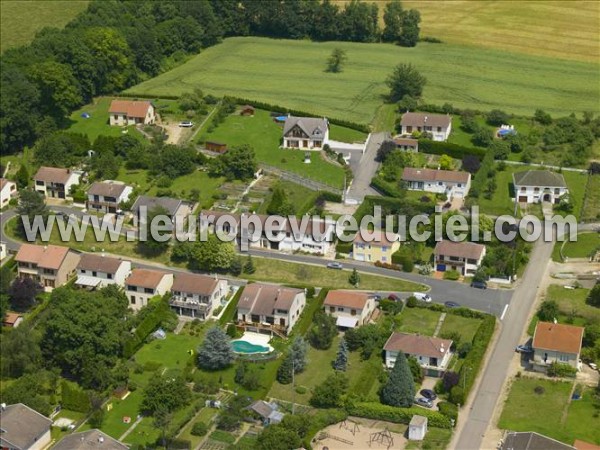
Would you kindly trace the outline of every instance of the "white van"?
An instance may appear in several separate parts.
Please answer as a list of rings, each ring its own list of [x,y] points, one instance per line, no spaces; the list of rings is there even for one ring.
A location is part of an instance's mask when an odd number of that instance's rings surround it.
[[[428,294],[419,292],[414,292],[413,295],[417,300],[426,302],[427,303],[431,302],[432,300],[430,296]]]

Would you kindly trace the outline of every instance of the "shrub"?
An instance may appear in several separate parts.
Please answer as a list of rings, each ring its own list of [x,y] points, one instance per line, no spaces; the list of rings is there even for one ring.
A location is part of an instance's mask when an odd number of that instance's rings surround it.
[[[457,404],[464,404],[465,402],[466,397],[465,392],[462,387],[461,387],[457,385],[450,390],[450,394],[448,398],[450,403]]]
[[[418,301],[415,296],[411,296],[407,298],[406,302],[406,306],[410,308],[413,308],[417,306],[418,305]]]
[[[61,384],[61,390],[62,406],[67,409],[84,413],[88,412],[91,406],[88,394],[84,391],[76,384],[65,380]]]
[[[297,386],[294,391],[300,395],[306,394],[308,390],[307,389],[306,387],[302,386]]]
[[[466,155],[471,155],[483,159],[486,153],[484,149],[463,146],[451,143],[434,141],[426,139],[419,139],[419,151],[425,153],[441,155],[446,154],[453,158],[462,160]]]
[[[427,417],[429,426],[448,429],[451,428],[450,418],[437,411],[433,411],[418,407],[402,408],[395,407],[373,402],[358,402],[347,406],[347,411],[349,415],[377,420],[408,424],[415,414]]]
[[[547,375],[551,377],[575,377],[576,373],[577,373],[577,369],[567,364],[561,363],[555,361],[548,367],[547,371]]]
[[[534,392],[539,395],[541,395],[545,393],[545,388],[542,386],[537,386],[534,388]]]
[[[450,271],[445,271],[443,276],[444,280],[450,280],[455,281],[459,279],[460,277],[460,275],[458,271],[454,270],[448,270]]]
[[[199,421],[199,422],[194,423],[193,428],[192,426],[191,434],[195,436],[204,436],[208,432],[208,428],[206,424],[203,422]]]
[[[458,408],[455,404],[447,402],[439,402],[437,406],[440,413],[446,416],[455,421],[455,425],[458,415]]]

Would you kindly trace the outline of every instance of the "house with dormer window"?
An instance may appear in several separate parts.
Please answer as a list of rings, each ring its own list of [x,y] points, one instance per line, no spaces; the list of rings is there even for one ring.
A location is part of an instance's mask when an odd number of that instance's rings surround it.
[[[329,141],[329,121],[325,118],[298,117],[288,116],[285,121],[283,129],[283,147],[294,149],[319,150]]]

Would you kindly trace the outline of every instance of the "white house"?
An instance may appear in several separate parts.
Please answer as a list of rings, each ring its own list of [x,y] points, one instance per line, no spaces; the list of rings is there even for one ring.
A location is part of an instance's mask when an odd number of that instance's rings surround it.
[[[108,181],[94,182],[88,190],[88,199],[86,203],[86,207],[91,210],[107,213],[116,213],[120,208],[120,203],[128,201],[133,191],[133,188],[119,181],[107,180]]]
[[[585,328],[571,325],[546,322],[538,322],[534,334],[532,343],[533,353],[532,365],[534,370],[539,371],[545,371],[549,365],[555,362],[569,365],[575,369],[579,369],[579,360],[582,344],[582,340]]]
[[[451,350],[452,340],[436,338],[428,336],[394,332],[388,339],[384,346],[385,356],[385,364],[387,368],[393,368],[397,357],[400,352],[404,353],[407,357],[411,356],[415,358],[424,370],[427,376],[441,377],[446,369],[451,358]]]
[[[400,124],[401,128],[400,133],[405,136],[410,135],[415,132],[424,133],[426,132],[431,134],[434,141],[446,141],[450,135],[452,123],[452,119],[450,115],[424,113],[408,112],[404,114],[403,113]]]
[[[408,190],[417,190],[440,194],[445,194],[450,199],[454,197],[462,198],[467,196],[470,188],[471,180],[471,174],[463,171],[456,171],[440,170],[424,168],[416,168],[406,167],[403,169],[402,180],[406,183]]]
[[[183,273],[177,273],[174,278],[173,284],[171,289],[172,295],[170,302],[171,307],[178,315],[196,318],[203,320],[210,318],[213,312],[225,299],[228,292],[228,284],[227,280],[209,276],[197,274]]]
[[[131,272],[131,263],[130,261],[93,254],[83,254],[77,267],[77,279],[75,284],[81,287],[90,288],[101,288],[111,284],[115,284],[121,287],[125,287],[125,281]]]
[[[48,447],[51,442],[51,432],[52,420],[40,414],[22,403],[10,405],[1,404],[0,412],[0,449],[5,450],[42,450]]]
[[[17,195],[17,184],[4,178],[0,178],[0,208],[3,208],[8,205],[9,201],[15,196]]]
[[[336,322],[337,326],[344,329],[351,328],[366,324],[374,311],[376,306],[375,299],[366,292],[343,290],[330,290],[324,301],[324,311],[328,314],[336,318]]]
[[[285,121],[283,129],[283,148],[314,150],[321,150],[324,145],[328,143],[329,137],[329,121],[325,118],[297,117],[288,116]]]
[[[155,296],[162,296],[170,290],[173,284],[173,274],[156,270],[135,268],[125,281],[125,291],[130,303],[130,307],[136,311],[147,305],[149,300]]]
[[[424,439],[427,432],[427,427],[428,421],[426,417],[419,415],[413,415],[409,424],[408,437],[409,440],[414,440],[421,441]]]
[[[516,196],[519,203],[531,203],[548,202],[556,204],[559,203],[561,197],[569,192],[566,183],[562,174],[557,173],[546,170],[530,170],[526,171],[513,173],[513,182]]]
[[[46,197],[64,199],[71,197],[71,190],[72,186],[79,184],[82,173],[81,171],[74,171],[70,169],[51,167],[41,167],[33,178],[35,183],[35,190]]]
[[[154,107],[150,101],[115,100],[112,100],[109,110],[109,120],[111,126],[122,126],[140,124],[154,124],[156,120],[155,110]]]
[[[298,320],[306,304],[306,298],[304,290],[262,283],[254,283],[245,286],[239,300],[237,313],[238,323],[248,329],[254,327],[271,329],[288,334]]]
[[[486,249],[485,245],[469,242],[456,242],[448,240],[444,240],[437,243],[434,251],[435,265],[435,269],[440,272],[452,270],[458,271],[463,276],[473,275],[479,268],[486,253]]]

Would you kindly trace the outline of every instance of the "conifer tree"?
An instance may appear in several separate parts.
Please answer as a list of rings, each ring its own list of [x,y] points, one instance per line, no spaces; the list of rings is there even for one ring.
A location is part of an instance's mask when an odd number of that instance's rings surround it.
[[[200,367],[209,370],[217,370],[222,369],[228,366],[233,362],[234,356],[227,334],[222,329],[216,326],[208,330],[204,341],[201,345],[198,351],[198,363]]]
[[[387,405],[399,407],[410,407],[413,403],[416,392],[413,377],[411,371],[404,353],[399,352],[393,369],[390,373],[388,380],[381,392],[381,402]]]

